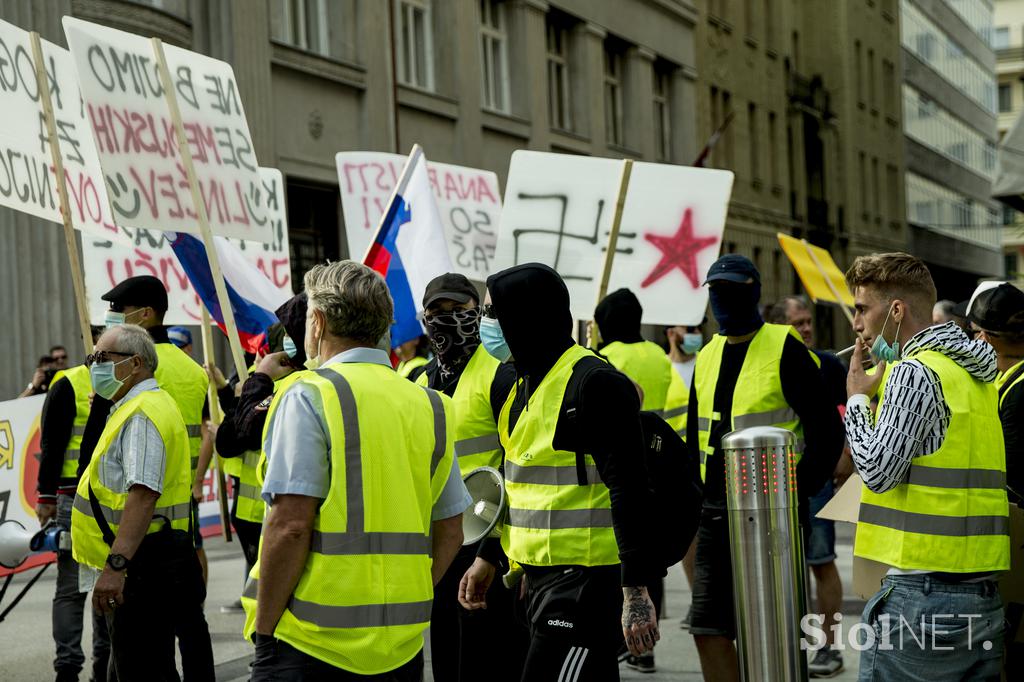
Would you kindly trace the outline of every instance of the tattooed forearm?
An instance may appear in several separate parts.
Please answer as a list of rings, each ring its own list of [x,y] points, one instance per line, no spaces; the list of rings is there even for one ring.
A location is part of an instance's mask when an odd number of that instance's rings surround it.
[[[626,604],[622,616],[622,624],[624,628],[629,629],[632,625],[643,626],[653,621],[651,603],[643,589],[638,587],[626,587],[624,591]]]

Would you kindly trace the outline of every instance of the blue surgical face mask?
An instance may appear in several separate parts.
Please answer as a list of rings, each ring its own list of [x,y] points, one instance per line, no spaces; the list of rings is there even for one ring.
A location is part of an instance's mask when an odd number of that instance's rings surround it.
[[[283,349],[286,354],[289,358],[294,358],[297,354],[297,348],[294,342],[289,335],[285,335],[283,339]]]
[[[121,388],[125,381],[116,378],[115,369],[116,365],[127,362],[132,358],[128,358],[118,363],[110,361],[101,363],[96,363],[90,366],[90,379],[93,390],[98,395],[106,399],[111,400]]]
[[[883,337],[886,324],[892,312],[892,306],[890,306],[881,331],[875,339],[870,351],[871,355],[879,360],[887,362],[893,362],[898,360],[900,356],[900,349],[899,334],[901,326],[901,322],[897,325],[896,339],[891,346]]]
[[[682,340],[681,348],[684,354],[689,355],[694,355],[699,351],[703,344],[703,336],[698,333],[685,333]]]
[[[104,324],[107,329],[125,324],[126,317],[124,313],[118,312],[111,310],[107,310],[105,314]]]
[[[480,331],[479,329],[481,343],[486,351],[496,359],[503,363],[510,361],[512,357],[511,351],[508,345],[498,320],[490,317],[482,317],[480,321]]]

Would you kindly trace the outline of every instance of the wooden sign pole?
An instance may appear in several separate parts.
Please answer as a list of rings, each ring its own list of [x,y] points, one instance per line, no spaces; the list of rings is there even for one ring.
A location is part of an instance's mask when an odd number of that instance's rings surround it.
[[[632,159],[624,159],[620,179],[620,183],[611,226],[595,303],[595,308],[604,298],[607,294],[613,262],[614,260],[628,186],[633,163]],[[594,349],[600,342],[600,332],[594,319],[589,326],[588,341],[587,346]]]
[[[60,151],[47,72],[40,37],[37,32],[30,32],[30,36],[37,83],[43,110],[52,162],[55,174],[65,239],[70,263],[72,279],[81,334],[86,355],[92,354],[93,344],[83,273],[68,195],[62,155]]]
[[[226,541],[230,542],[232,538],[226,487],[226,478],[224,473],[222,460],[214,448],[213,460],[215,473],[217,480],[219,509],[222,527],[222,534]],[[209,312],[203,306],[202,311],[202,336],[204,365],[211,368],[215,363],[212,328]],[[218,398],[216,386],[211,382],[208,389],[208,398],[210,418],[213,423],[219,425],[223,420]],[[246,378],[239,378],[244,382]]]
[[[809,255],[813,261],[840,307],[847,318],[852,328],[854,325],[854,319],[848,307],[843,301],[842,297],[823,266],[817,257],[812,246],[808,243],[806,239],[801,239]]]
[[[385,211],[382,214],[377,227],[367,247],[361,262],[365,264],[376,241],[385,226],[385,222],[390,212],[392,206],[398,196],[404,193],[410,179],[412,170],[423,154],[423,149],[417,142],[412,148],[397,182],[386,205]]]
[[[176,94],[166,61],[161,39],[154,37],[151,41],[160,76],[162,86],[171,117],[174,124],[180,156],[187,176],[204,246],[206,251],[217,296],[221,309],[236,371],[240,380],[244,380],[248,375],[234,317],[221,269],[204,201],[201,192],[194,164],[185,133]]]

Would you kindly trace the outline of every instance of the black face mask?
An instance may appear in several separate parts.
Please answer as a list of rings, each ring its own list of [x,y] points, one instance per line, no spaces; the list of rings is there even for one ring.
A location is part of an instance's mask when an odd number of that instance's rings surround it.
[[[742,336],[753,332],[760,328],[763,324],[758,305],[761,293],[761,285],[756,282],[745,284],[722,282],[711,286],[709,294],[712,312],[719,325],[721,334],[729,336]]]
[[[424,323],[443,378],[447,378],[468,361],[480,343],[479,336],[480,315],[479,308],[425,316]]]

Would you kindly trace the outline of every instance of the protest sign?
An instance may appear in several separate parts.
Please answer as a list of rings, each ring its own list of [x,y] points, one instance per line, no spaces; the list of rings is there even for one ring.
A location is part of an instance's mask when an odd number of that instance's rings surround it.
[[[186,170],[151,42],[143,37],[64,16],[63,23],[79,79],[86,116],[92,128],[116,223],[120,226],[200,234],[200,226]],[[261,242],[273,242],[270,226],[260,206],[252,198],[261,181],[251,137],[231,67],[227,63],[172,46],[163,48],[181,112],[185,141],[195,163],[196,175],[213,234]]]
[[[776,233],[779,242],[798,275],[812,301],[830,303],[845,307],[854,305],[854,299],[845,281],[845,276],[835,263],[830,253],[825,249],[810,244],[806,241],[781,233]]]
[[[607,291],[627,287],[636,294],[644,308],[644,324],[699,324],[705,313],[708,292],[702,284],[708,268],[718,256],[733,180],[732,172],[661,164],[633,162]],[[559,272],[569,288],[573,315],[578,319],[592,318],[622,172],[622,162],[617,160],[517,150],[512,157],[493,270],[531,261],[546,263]]]
[[[40,417],[45,396],[41,395],[27,398],[0,402],[0,522],[14,520],[30,531],[39,530],[39,524],[35,512],[37,500],[36,486],[39,467],[38,455],[41,451],[40,438]],[[25,563],[14,569],[0,568],[0,576],[22,571],[55,560],[53,553],[31,555]]]
[[[53,165],[29,33],[0,19],[0,109],[3,113],[4,126],[0,134],[0,204],[57,223],[62,223],[56,171]],[[66,50],[43,39],[42,48],[52,104],[59,148],[62,156],[72,222],[75,228],[110,239],[128,242],[119,233],[112,217],[92,135],[82,107],[73,60]]]
[[[161,279],[168,291],[168,310],[164,320],[166,325],[198,325],[201,320],[201,303],[163,232],[144,230],[131,230],[132,244],[124,246],[100,239],[83,239],[85,280],[91,321],[101,325],[109,304],[99,297],[125,278],[138,275],[152,275]],[[278,169],[260,168],[262,186],[252,193],[253,203],[262,207],[274,238],[268,243],[230,239],[254,265],[279,289],[290,297],[292,290],[285,197],[282,175]]]
[[[501,212],[501,198],[496,175],[492,172],[448,164],[427,162],[428,179],[435,195],[454,270],[473,280],[482,281],[493,271],[491,265],[496,245],[498,220]],[[346,234],[350,257],[358,260],[365,253],[373,237],[406,161],[406,157],[398,154],[370,152],[340,152],[336,157]]]

